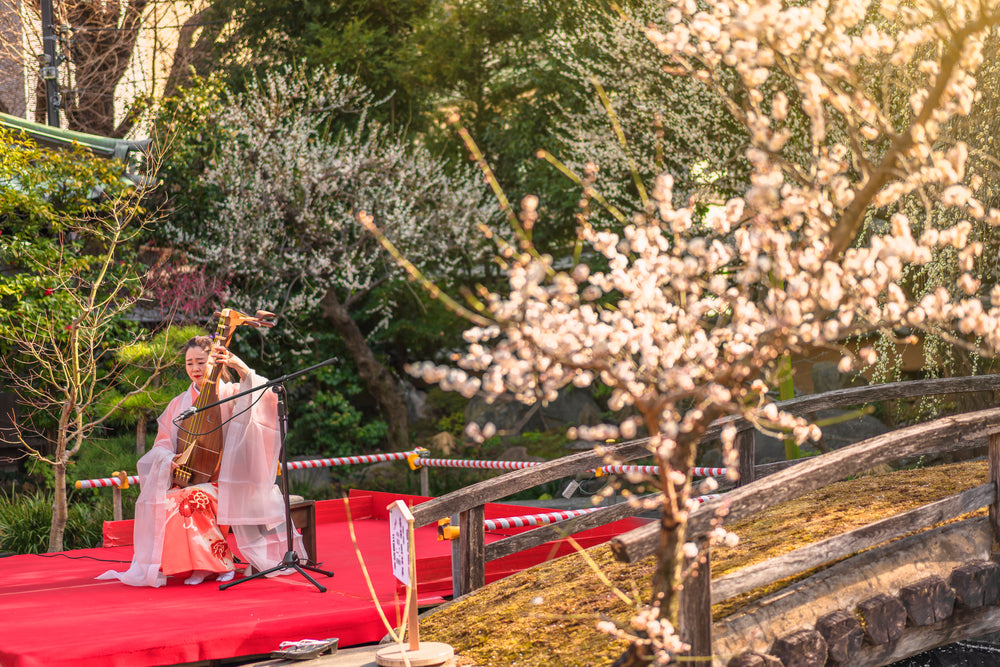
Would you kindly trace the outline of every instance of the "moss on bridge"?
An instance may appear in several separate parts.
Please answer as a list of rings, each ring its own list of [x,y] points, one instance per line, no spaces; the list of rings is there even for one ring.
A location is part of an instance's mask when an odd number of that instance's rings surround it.
[[[595,575],[584,556],[574,555],[534,567],[490,586],[426,617],[421,624],[421,640],[447,642],[457,650],[459,665],[479,665],[483,667],[546,667],[555,664],[571,667],[610,664],[627,645],[595,630],[597,621],[607,619],[627,628],[632,608]],[[845,532],[986,483],[987,471],[985,460],[892,472],[881,472],[834,484],[729,527],[742,537],[738,547],[713,551],[713,576],[719,576],[774,557],[813,542]],[[631,600],[648,598],[653,559],[627,565],[614,561],[606,545],[587,551],[605,578]],[[789,579],[768,589],[760,589],[713,607],[713,617],[721,617],[795,579]]]

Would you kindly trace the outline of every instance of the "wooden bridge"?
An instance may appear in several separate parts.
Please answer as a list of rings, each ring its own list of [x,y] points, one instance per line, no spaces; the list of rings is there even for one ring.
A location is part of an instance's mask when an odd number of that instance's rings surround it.
[[[716,438],[724,425],[735,422],[739,432],[741,486],[693,511],[688,526],[689,539],[700,542],[721,516],[732,523],[882,464],[980,447],[988,449],[990,483],[816,543],[712,581],[710,575],[710,554],[694,567],[700,575],[685,582],[682,597],[681,633],[692,647],[690,656],[703,665],[705,656],[712,656],[711,664],[737,667],[850,665],[856,667],[885,665],[947,643],[978,637],[1000,626],[1000,565],[994,559],[1000,533],[1000,503],[996,487],[1000,471],[1000,407],[903,428],[817,457],[754,467],[754,430],[745,420],[727,420],[714,426],[705,439]],[[604,460],[595,453],[584,452],[495,478],[421,504],[412,510],[418,526],[458,514],[461,522],[459,567],[462,591],[474,590],[484,584],[485,563],[561,536],[625,517],[632,511],[625,505],[610,507],[561,524],[549,525],[486,545],[483,536],[483,505],[536,485],[586,471]],[[835,391],[786,401],[780,407],[796,414],[904,398],[999,390],[1000,375],[897,383]],[[616,558],[633,563],[654,553],[659,525],[654,522],[611,541]],[[713,623],[710,605],[818,568],[816,572]],[[650,455],[642,440],[608,446],[605,453],[625,462]],[[989,507],[989,515],[952,521],[983,507]]]

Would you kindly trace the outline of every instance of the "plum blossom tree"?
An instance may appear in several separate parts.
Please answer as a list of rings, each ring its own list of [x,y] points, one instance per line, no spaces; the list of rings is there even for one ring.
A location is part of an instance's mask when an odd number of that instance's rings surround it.
[[[213,148],[196,180],[208,200],[206,216],[195,228],[176,226],[173,237],[191,247],[191,256],[228,279],[231,297],[289,318],[318,313],[342,339],[368,392],[376,399],[388,426],[389,445],[396,450],[408,447],[406,408],[393,373],[377,358],[365,337],[392,318],[393,304],[386,301],[379,306],[379,322],[364,329],[355,316],[358,307],[377,287],[400,277],[400,272],[359,225],[354,214],[360,210],[373,211],[384,222],[386,234],[429,274],[441,277],[482,265],[485,243],[476,226],[492,219],[487,192],[470,167],[447,170],[445,162],[368,118],[373,96],[352,77],[320,69],[308,74],[301,69],[274,73],[250,82],[239,95],[222,90],[207,104],[197,132],[211,138]]]
[[[990,354],[1000,349],[1000,286],[985,287],[977,276],[983,236],[1000,223],[1000,213],[976,199],[976,175],[967,173],[967,145],[942,141],[942,129],[972,108],[985,33],[1000,19],[998,3],[960,0],[806,2],[710,0],[672,0],[656,22],[643,27],[669,73],[704,84],[746,132],[749,176],[742,195],[721,200],[710,191],[676,196],[673,176],[662,173],[649,188],[637,183],[638,201],[630,214],[606,206],[622,225],[620,233],[592,225],[585,212],[603,201],[592,164],[584,176],[580,236],[600,261],[560,270],[553,258],[535,252],[525,234],[520,246],[502,246],[510,286],[506,293],[484,291],[457,368],[416,363],[411,372],[491,400],[508,393],[525,402],[552,400],[565,385],[586,386],[598,381],[611,388],[610,408],[629,408],[636,414],[616,424],[579,429],[578,434],[594,439],[634,437],[642,425],[658,469],[660,531],[651,605],[636,616],[630,628],[604,628],[634,641],[618,664],[664,664],[685,649],[675,632],[685,559],[698,553],[685,528],[692,505],[690,473],[699,441],[714,419],[738,414],[762,430],[791,435],[799,444],[821,435],[817,425],[780,411],[769,397],[780,356],[812,344],[843,350],[842,371],[877,356],[870,346],[852,354],[843,343],[849,336],[906,328],[943,332],[950,341]],[[918,296],[907,281],[907,270],[924,265],[943,248],[955,253],[961,272],[954,295],[943,284]],[[522,203],[515,229],[537,225],[538,202],[529,196]],[[734,427],[721,431],[726,463],[735,471]],[[921,215],[907,215],[913,201],[922,202]],[[733,540],[721,526],[709,537]]]

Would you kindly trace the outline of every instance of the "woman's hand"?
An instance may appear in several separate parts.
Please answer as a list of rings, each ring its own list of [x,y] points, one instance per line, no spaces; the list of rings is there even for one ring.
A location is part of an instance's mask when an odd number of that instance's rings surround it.
[[[215,363],[225,367],[231,368],[238,374],[241,379],[245,378],[249,370],[248,366],[239,358],[223,346],[218,346],[212,351],[212,356]]]

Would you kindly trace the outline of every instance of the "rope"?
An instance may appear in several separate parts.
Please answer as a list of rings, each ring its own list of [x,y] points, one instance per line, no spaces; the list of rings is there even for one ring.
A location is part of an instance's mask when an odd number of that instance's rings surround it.
[[[608,465],[600,468],[596,469],[601,474],[619,474],[638,473],[648,475],[655,475],[659,473],[659,466],[623,465]],[[708,477],[725,476],[728,468],[697,467],[692,467],[691,471],[692,477]]]
[[[297,461],[292,461],[287,464],[289,470],[338,466],[398,460],[404,460],[420,451],[418,449],[405,452],[354,456]],[[116,486],[121,487],[121,482],[118,477],[110,478],[79,480],[75,482],[75,489],[89,489]],[[139,476],[128,476],[128,484],[139,484]]]
[[[517,527],[522,527],[534,525],[543,525],[556,522],[590,513],[602,508],[584,508],[586,509],[571,510],[531,515],[527,515],[485,520],[485,528],[487,531]]]
[[[409,460],[414,469],[421,467],[438,468],[460,468],[490,470],[519,470],[533,467],[545,462],[535,461],[468,460],[419,458],[420,449],[403,452],[291,461],[287,463],[288,470],[297,470],[392,461],[397,460]],[[593,470],[597,475],[638,473],[655,476],[659,470],[658,466],[620,465],[608,465]],[[76,489],[89,489],[122,485],[118,477],[109,478],[81,480],[75,482]],[[727,468],[696,467],[691,469],[692,475],[696,477],[711,476],[725,476]],[[128,476],[128,484],[139,484],[139,476]]]
[[[120,478],[115,477],[111,478],[107,478],[83,480],[79,480],[75,482],[75,488],[80,489],[89,489],[105,487],[120,487],[122,484]],[[128,485],[139,484],[139,476],[127,476]]]
[[[287,464],[289,469],[292,470],[338,466],[343,465],[353,465],[365,463],[382,462],[407,459],[410,455],[414,454],[417,450],[403,452],[398,452],[383,454],[365,455],[297,461],[291,461]]]
[[[530,468],[545,462],[531,461],[462,460],[418,458],[413,461],[415,467],[484,469],[499,470],[516,470]],[[592,470],[599,474],[617,474],[638,473],[650,475],[656,475],[659,471],[659,466],[619,465],[608,465]],[[717,476],[725,476],[727,468],[696,467],[691,469],[692,475],[696,477]]]
[[[505,470],[517,470],[529,468],[539,465],[545,462],[531,461],[477,460],[461,460],[419,458],[414,462],[418,466],[444,468],[500,469]]]
[[[537,514],[484,520],[485,530],[489,531],[530,526],[544,525],[584,515],[605,508],[597,507]],[[691,498],[699,504],[718,497],[723,494],[710,494]]]

